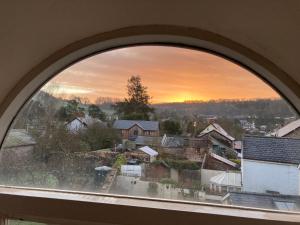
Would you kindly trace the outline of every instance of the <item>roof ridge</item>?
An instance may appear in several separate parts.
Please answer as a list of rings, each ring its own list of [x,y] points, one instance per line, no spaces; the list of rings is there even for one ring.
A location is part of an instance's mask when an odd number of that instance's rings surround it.
[[[299,140],[300,142],[300,139],[299,138],[287,137],[270,136],[263,136],[255,135],[245,134],[243,139],[249,137],[258,138],[262,138],[277,139],[286,139]]]

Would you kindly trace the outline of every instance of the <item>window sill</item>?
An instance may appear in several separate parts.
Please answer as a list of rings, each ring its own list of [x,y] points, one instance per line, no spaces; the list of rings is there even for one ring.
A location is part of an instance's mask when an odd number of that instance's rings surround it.
[[[15,218],[40,222],[59,224],[103,224],[150,225],[150,224],[161,225],[187,224],[192,225],[202,223],[207,225],[212,224],[262,224],[266,225],[287,224],[300,223],[300,213],[288,212],[284,212],[237,207],[225,206],[203,203],[181,202],[169,200],[164,200],[141,198],[134,198],[126,196],[117,196],[69,191],[47,190],[31,188],[24,188],[0,186],[0,214],[8,218]]]

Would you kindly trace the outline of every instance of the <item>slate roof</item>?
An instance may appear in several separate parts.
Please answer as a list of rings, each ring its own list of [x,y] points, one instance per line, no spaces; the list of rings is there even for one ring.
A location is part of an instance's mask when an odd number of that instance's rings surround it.
[[[184,141],[182,137],[168,137],[165,133],[161,141],[161,145],[164,147],[166,147],[173,148],[182,147],[184,143]]]
[[[128,129],[135,125],[136,125],[140,126],[143,130],[154,131],[158,131],[159,129],[159,122],[157,121],[151,121],[133,120],[116,120],[113,125],[114,128],[117,129],[127,130]]]
[[[145,136],[137,136],[135,140],[136,145],[149,145],[154,146],[152,145],[156,146],[159,145],[161,141],[161,137]]]
[[[274,132],[273,135],[277,136],[278,137],[283,137],[297,129],[300,128],[300,119],[299,119],[297,120],[296,120],[288,124]]]
[[[36,143],[30,134],[24,129],[11,129],[8,133],[8,134],[3,144],[3,148],[7,148],[14,147],[31,145],[35,145]]]
[[[78,120],[81,123],[86,126],[92,125],[92,124],[97,123],[105,125],[107,125],[99,119],[91,117],[91,116],[86,115],[83,117],[77,117],[72,120],[71,121],[66,124],[68,124],[72,123],[74,120]]]
[[[274,194],[262,193],[240,192],[230,192],[225,198],[224,200],[227,200],[229,205],[234,205],[248,207],[263,208],[267,209],[286,210],[280,207],[279,207],[278,203],[294,203],[295,208],[293,209],[296,211],[300,210],[300,196],[288,195]]]
[[[243,144],[243,159],[249,159],[261,161],[277,162],[281,163],[300,164],[300,139],[299,139],[272,137],[247,136],[246,136],[244,137]]]
[[[236,140],[235,139],[235,138],[229,135],[220,125],[216,123],[213,123],[209,125],[198,135],[201,136],[202,136],[213,131],[216,131],[217,132],[228,139],[232,141]]]

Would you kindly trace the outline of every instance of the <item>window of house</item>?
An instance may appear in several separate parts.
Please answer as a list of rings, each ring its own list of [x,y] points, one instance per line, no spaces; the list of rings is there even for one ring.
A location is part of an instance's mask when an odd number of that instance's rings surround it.
[[[189,49],[161,46],[141,46],[117,49],[96,55],[76,63],[55,76],[29,99],[19,112],[8,131],[0,152],[0,184],[5,185],[96,193],[115,194],[166,200],[214,203],[229,205],[280,210],[298,210],[300,206],[300,174],[298,168],[300,161],[300,121],[293,108],[268,85],[252,73],[233,63],[211,54]],[[142,129],[145,135],[140,135],[135,129],[133,137],[128,137],[128,130],[135,125]],[[289,198],[293,203],[277,201]],[[266,193],[272,189],[279,194]],[[277,199],[275,205],[270,203]]]

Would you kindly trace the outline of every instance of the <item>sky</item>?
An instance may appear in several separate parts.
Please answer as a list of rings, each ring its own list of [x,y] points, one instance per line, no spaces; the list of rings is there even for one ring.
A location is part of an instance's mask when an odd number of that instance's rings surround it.
[[[245,69],[223,58],[205,52],[183,48],[159,46],[139,46],[123,48],[102,53],[83,60],[71,66],[60,73],[51,80],[46,86],[45,90],[51,90],[55,95],[67,98],[77,96],[89,99],[90,102],[94,102],[99,97],[105,97],[123,99],[127,94],[126,85],[129,78],[133,75],[140,75],[143,85],[147,87],[148,92],[151,97],[151,103],[158,103],[192,101],[203,101],[225,99],[246,99],[269,98],[279,98],[278,94],[264,82],[252,73]]]

